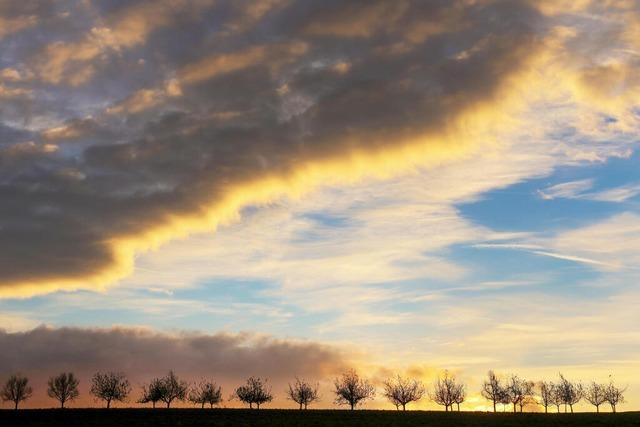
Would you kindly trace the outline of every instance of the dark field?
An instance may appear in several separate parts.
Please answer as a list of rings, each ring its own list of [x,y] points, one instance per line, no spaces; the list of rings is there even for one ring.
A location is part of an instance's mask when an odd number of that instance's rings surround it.
[[[456,413],[409,411],[405,413],[390,411],[361,410],[353,412],[344,410],[310,410],[306,412],[294,410],[269,410],[215,409],[211,410],[187,409],[114,409],[110,410],[96,409],[80,409],[48,410],[0,411],[0,427],[27,426],[186,426],[353,426],[467,426],[471,427],[498,426],[518,427],[523,426],[573,426],[577,427],[600,426],[640,426],[640,412],[633,412],[614,414],[605,413],[600,415],[583,413],[571,414],[518,414]]]

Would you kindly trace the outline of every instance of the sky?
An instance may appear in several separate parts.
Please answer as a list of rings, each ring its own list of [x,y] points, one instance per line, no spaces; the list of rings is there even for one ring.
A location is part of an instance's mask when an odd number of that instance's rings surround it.
[[[272,406],[296,407],[284,399],[285,386],[297,375],[321,383],[321,407],[333,407],[332,378],[352,366],[376,384],[397,373],[418,378],[429,386],[446,369],[467,384],[469,397],[462,410],[487,410],[490,405],[478,395],[481,382],[489,369],[534,380],[554,380],[560,371],[572,380],[614,382],[627,387],[625,410],[640,410],[640,137],[640,4],[633,0],[294,1],[145,0],[0,1],[0,380],[17,371],[29,375],[36,391],[26,407],[56,406],[44,391],[47,377],[71,369],[80,376],[82,396],[73,406],[100,405],[87,395],[90,375],[101,369],[127,372],[137,394],[141,384],[172,369],[189,381],[212,377],[222,384],[225,397],[250,374],[268,378],[276,396]],[[365,407],[393,409],[380,395]],[[413,408],[436,408],[426,399]]]

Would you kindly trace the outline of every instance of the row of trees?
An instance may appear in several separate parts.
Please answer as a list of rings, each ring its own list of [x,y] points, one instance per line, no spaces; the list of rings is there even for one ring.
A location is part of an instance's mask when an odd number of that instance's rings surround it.
[[[558,382],[548,382],[544,381],[537,383],[525,380],[515,375],[511,375],[505,380],[500,379],[493,371],[489,371],[487,379],[483,383],[481,392],[482,396],[493,403],[493,409],[495,413],[497,404],[508,405],[513,405],[513,413],[519,408],[520,412],[528,405],[542,405],[547,413],[549,407],[556,406],[558,413],[563,405],[564,411],[573,413],[573,406],[583,399],[595,406],[596,412],[600,412],[600,406],[607,403],[611,406],[612,412],[616,412],[617,405],[624,402],[624,394],[626,388],[617,387],[612,381],[608,384],[592,382],[586,387],[580,383],[570,381],[560,373]]]
[[[481,393],[483,397],[492,402],[494,413],[500,403],[505,408],[509,405],[513,405],[513,413],[529,405],[542,405],[547,413],[550,406],[556,406],[559,413],[562,405],[573,412],[573,406],[583,399],[595,406],[598,413],[602,404],[609,403],[614,413],[618,404],[624,402],[624,390],[612,384],[601,384],[593,382],[586,387],[579,383],[569,381],[561,373],[558,382],[541,382],[537,384],[514,375],[502,380],[491,370],[482,386]],[[446,371],[443,376],[438,377],[429,393],[420,381],[399,376],[385,381],[383,396],[399,409],[405,410],[408,404],[419,401],[426,396],[449,411],[456,405],[458,411],[467,397],[466,386]],[[166,376],[153,379],[142,387],[142,396],[137,403],[151,403],[154,408],[161,401],[168,409],[174,401],[188,401],[201,407],[217,405],[223,401],[222,388],[213,381],[204,380],[192,385],[180,379],[171,370]],[[355,370],[349,370],[334,380],[335,404],[350,406],[351,410],[375,396],[375,387],[366,379],[359,376]],[[96,399],[104,401],[108,409],[113,401],[126,402],[131,392],[131,386],[124,374],[115,372],[98,372],[92,377],[90,392]],[[251,376],[244,384],[236,388],[229,399],[236,399],[256,409],[274,398],[267,380]],[[59,402],[61,408],[79,396],[79,382],[73,373],[62,373],[48,380],[47,394]],[[16,374],[9,378],[0,392],[0,397],[4,401],[12,401],[16,410],[20,403],[31,397],[33,390],[26,377]],[[286,392],[287,398],[298,404],[301,410],[320,400],[318,386],[296,377],[295,382],[289,384]]]

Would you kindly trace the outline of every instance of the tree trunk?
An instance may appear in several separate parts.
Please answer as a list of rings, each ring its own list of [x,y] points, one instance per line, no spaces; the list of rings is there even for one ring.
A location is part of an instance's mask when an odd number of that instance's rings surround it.
[[[570,404],[570,408],[572,414],[573,412],[573,404]]]
[[[303,409],[303,405],[301,401],[299,404],[299,410],[302,410]]]
[[[307,410],[307,408],[308,404],[306,402],[304,405],[304,409]]]
[[[172,403],[170,401],[165,403],[167,404],[167,409],[171,408],[170,407],[170,403]]]
[[[16,401],[14,402],[15,404],[14,408],[17,412],[18,408],[18,403],[20,402]]]
[[[612,406],[612,412],[615,413],[616,413],[616,405],[614,404],[610,405]]]
[[[516,403],[513,403],[513,413],[516,413],[517,411],[517,407]]]
[[[545,406],[545,413],[548,413],[548,406]]]
[[[152,402],[152,408],[155,409],[156,407],[156,402],[154,402],[156,401]]]
[[[598,414],[599,412],[599,405],[596,405],[596,410]]]
[[[204,409],[205,403],[203,400],[201,407],[203,409]]]
[[[354,403],[350,403],[351,409],[351,410],[355,410],[354,409],[355,404]]]
[[[65,401],[63,400],[61,400],[61,409],[64,409],[64,405]]]
[[[111,408],[110,407],[111,400],[107,400],[107,409]]]
[[[497,412],[496,407],[496,402],[494,399],[493,404],[493,411],[494,413]]]
[[[250,408],[251,409],[253,409],[252,402],[249,402]]]

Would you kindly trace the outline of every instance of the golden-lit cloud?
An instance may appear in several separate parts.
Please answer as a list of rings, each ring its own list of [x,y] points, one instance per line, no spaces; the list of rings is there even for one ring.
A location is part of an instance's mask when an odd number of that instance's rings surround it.
[[[162,62],[168,71],[158,74],[155,83],[136,87],[118,104],[99,103],[94,122],[113,131],[113,142],[87,146],[81,159],[82,180],[73,180],[73,187],[57,187],[65,217],[41,216],[32,220],[54,235],[31,232],[28,237],[11,234],[11,238],[25,243],[3,266],[1,296],[26,296],[62,289],[101,289],[131,273],[135,255],[152,249],[170,240],[213,229],[237,220],[243,207],[264,205],[284,197],[295,198],[321,185],[342,185],[370,178],[390,178],[418,168],[427,168],[471,158],[481,152],[496,152],[524,128],[535,138],[543,138],[546,128],[531,111],[551,105],[566,104],[585,122],[574,125],[585,134],[628,131],[633,124],[629,112],[635,100],[634,59],[623,54],[611,59],[587,57],[579,36],[584,27],[557,23],[549,9],[542,15],[522,3],[509,8],[490,2],[460,2],[451,7],[421,10],[419,5],[400,3],[394,7],[373,2],[352,34],[342,33],[341,18],[293,4],[277,9],[278,14],[257,13],[270,19],[285,19],[304,14],[302,27],[274,27],[273,43],[255,43],[246,35],[222,48],[202,40],[203,51],[182,56],[168,49]],[[95,26],[77,42],[57,41],[48,46],[38,69],[45,82],[88,83],[106,50],[118,52],[151,44],[155,28],[172,25],[172,12],[182,4],[143,2],[106,16],[104,27]],[[447,16],[465,23],[453,32],[434,28],[409,37],[405,30],[420,16]],[[65,121],[42,132],[43,139],[52,141],[81,138],[76,122]],[[599,147],[558,146],[555,150],[579,161],[600,159]],[[41,269],[21,269],[20,253],[36,249],[42,254]],[[486,21],[482,12],[486,7],[514,25],[494,27],[500,20]],[[611,126],[600,120],[588,123],[584,118],[607,114],[622,117]],[[412,43],[392,55],[380,55],[381,49],[408,40]],[[79,169],[61,150],[59,170]],[[625,32],[612,39],[623,51],[632,41]],[[330,18],[336,22],[326,27],[328,34],[308,29]],[[142,19],[152,11],[160,16],[153,26]],[[337,49],[346,41],[360,44],[354,51]],[[56,240],[67,242],[62,252],[52,255]],[[369,35],[380,31],[389,37],[380,43]],[[442,48],[450,40],[459,44],[453,53]],[[220,112],[234,112],[231,120],[220,120]],[[391,20],[388,28],[380,25],[383,16]],[[611,85],[626,89],[612,94]],[[91,140],[93,133],[84,131],[82,137]],[[346,19],[355,11],[343,9]]]
[[[110,51],[118,52],[144,43],[151,32],[159,28],[169,25],[177,12],[186,9],[195,16],[198,12],[211,5],[211,0],[199,0],[195,2],[189,2],[181,0],[162,0],[160,1],[141,1],[128,6],[106,18],[102,25],[92,27],[80,40],[73,42],[57,41],[47,45],[42,55],[42,59],[37,59],[37,67],[40,77],[46,82],[57,84],[63,82],[75,86],[87,83],[92,77],[96,70],[96,65],[92,62]],[[153,15],[153,19],[148,18]]]
[[[37,23],[37,18],[34,16],[21,16],[13,18],[7,18],[0,15],[0,40],[5,36],[19,31],[32,26]]]

